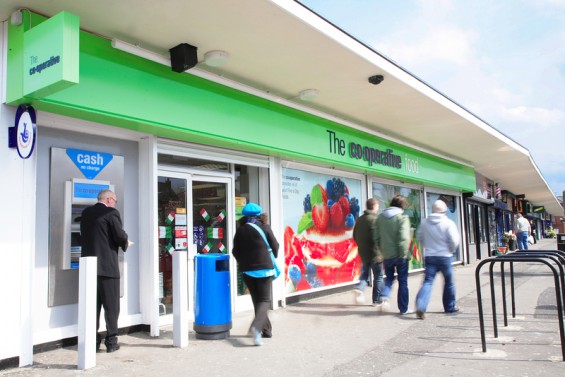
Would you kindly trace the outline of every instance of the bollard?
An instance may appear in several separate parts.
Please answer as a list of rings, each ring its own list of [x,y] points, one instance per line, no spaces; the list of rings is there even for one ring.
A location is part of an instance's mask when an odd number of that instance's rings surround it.
[[[188,316],[188,288],[187,265],[187,251],[174,251],[173,254],[173,346],[182,348],[187,346],[189,341]]]
[[[96,315],[97,293],[97,257],[81,257],[79,267],[79,291],[78,314],[78,358],[77,369],[84,370],[96,366]]]

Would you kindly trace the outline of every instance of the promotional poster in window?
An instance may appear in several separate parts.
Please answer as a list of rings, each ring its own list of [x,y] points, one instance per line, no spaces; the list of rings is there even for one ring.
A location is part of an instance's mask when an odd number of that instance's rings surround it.
[[[355,281],[360,274],[362,263],[358,255],[357,246],[352,237],[352,231],[356,220],[360,213],[361,181],[354,179],[293,169],[285,168],[282,173],[284,220],[285,284],[288,293],[311,290]]]

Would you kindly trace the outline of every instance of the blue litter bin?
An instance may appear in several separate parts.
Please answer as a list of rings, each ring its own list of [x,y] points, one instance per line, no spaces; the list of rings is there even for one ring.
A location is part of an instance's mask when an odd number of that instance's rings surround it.
[[[194,309],[195,319],[193,327],[196,334],[196,338],[212,340],[227,338],[232,327],[231,300],[229,259],[229,255],[212,253],[210,254],[198,254],[195,258],[195,304]]]

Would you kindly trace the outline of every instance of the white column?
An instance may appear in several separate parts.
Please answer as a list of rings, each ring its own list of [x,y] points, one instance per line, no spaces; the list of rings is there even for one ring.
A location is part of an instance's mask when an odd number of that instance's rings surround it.
[[[271,213],[271,227],[280,245],[277,261],[279,268],[284,272],[284,243],[281,241],[284,240],[284,225],[283,214],[282,191],[282,167],[280,158],[270,157],[269,162],[269,181],[270,199],[271,205],[270,209]],[[272,309],[275,310],[279,308],[279,300],[282,308],[286,306],[284,280],[284,276],[282,276],[272,282]]]
[[[96,366],[96,314],[97,292],[97,257],[81,257],[79,267],[79,291],[78,314],[78,369],[83,370]]]
[[[33,288],[34,284],[35,258],[35,233],[36,189],[37,148],[28,160],[22,160],[23,180],[21,210],[23,216],[21,226],[22,231],[21,254],[22,268],[20,277],[21,287],[21,300],[20,304],[21,316],[21,322],[20,355],[19,366],[21,367],[33,364],[33,331],[34,305],[33,299],[34,295]]]
[[[158,227],[157,204],[158,199],[157,166],[157,139],[153,136],[142,137],[139,143],[139,196],[139,213],[146,214],[139,217],[139,237],[137,249],[139,253],[139,274],[140,308],[144,323],[150,323],[150,335],[156,337],[160,335],[159,296],[159,256],[157,231]]]
[[[188,326],[188,303],[187,305],[188,295],[187,258],[187,251],[174,251],[173,254],[173,347],[186,347],[188,344],[188,335],[189,331]]]

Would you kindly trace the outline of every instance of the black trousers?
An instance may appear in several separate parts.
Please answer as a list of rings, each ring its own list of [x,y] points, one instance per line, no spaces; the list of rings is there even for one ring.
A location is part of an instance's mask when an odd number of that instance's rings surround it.
[[[249,290],[252,300],[254,308],[255,316],[251,326],[262,332],[263,336],[272,336],[272,327],[268,315],[268,311],[271,307],[272,295],[272,289],[271,291],[273,277],[259,278],[254,278],[242,273],[242,275],[245,283]]]
[[[100,320],[101,308],[103,307],[105,312],[106,332],[107,330],[106,339],[106,343],[110,342],[114,342],[118,333],[118,319],[120,311],[120,279],[101,276],[97,276],[97,334],[100,326]]]

